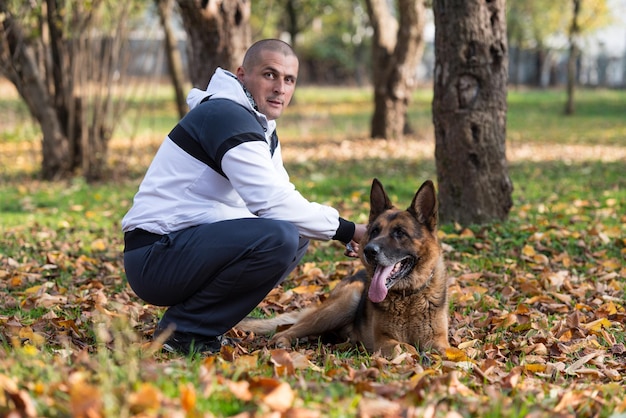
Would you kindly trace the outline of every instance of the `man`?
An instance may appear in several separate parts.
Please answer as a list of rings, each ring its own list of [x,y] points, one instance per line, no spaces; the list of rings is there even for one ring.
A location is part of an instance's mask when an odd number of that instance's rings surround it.
[[[298,60],[290,45],[275,39],[258,41],[249,49],[235,75],[222,69],[217,70],[205,91],[193,88],[187,99],[190,111],[167,136],[156,154],[122,223],[125,239],[124,262],[128,281],[137,295],[150,304],[168,307],[158,325],[155,334],[174,329],[163,346],[165,350],[184,354],[219,351],[223,334],[242,319],[278,284],[287,277],[304,255],[310,239],[327,240],[334,239],[355,245],[364,234],[365,225],[355,224],[340,217],[336,209],[306,200],[291,183],[282,162],[281,150],[276,133],[276,122],[293,96],[298,72]],[[345,255],[356,256],[355,250],[347,250]]]

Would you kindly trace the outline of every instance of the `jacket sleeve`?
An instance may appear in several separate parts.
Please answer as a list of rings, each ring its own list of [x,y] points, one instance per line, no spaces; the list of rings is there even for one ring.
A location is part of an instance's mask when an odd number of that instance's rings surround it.
[[[338,238],[337,233],[340,226],[340,219],[337,210],[329,206],[309,201],[299,193],[289,179],[281,164],[277,165],[273,162],[267,147],[267,143],[261,142],[247,142],[230,149],[222,158],[222,168],[234,188],[244,201],[250,211],[260,217],[288,221],[295,225],[302,236],[312,239],[327,240]],[[345,239],[345,225],[341,228],[344,233],[341,237]]]

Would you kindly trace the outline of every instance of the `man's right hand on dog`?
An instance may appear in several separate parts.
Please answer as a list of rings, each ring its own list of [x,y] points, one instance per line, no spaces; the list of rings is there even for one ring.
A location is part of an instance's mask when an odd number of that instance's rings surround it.
[[[346,249],[344,253],[347,257],[359,258],[359,250],[360,246],[359,243],[365,234],[367,230],[367,226],[364,224],[356,224],[353,239],[346,245]]]

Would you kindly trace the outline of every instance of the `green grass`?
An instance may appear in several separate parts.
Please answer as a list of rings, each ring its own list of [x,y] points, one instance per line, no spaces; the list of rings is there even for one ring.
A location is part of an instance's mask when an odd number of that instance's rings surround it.
[[[564,114],[565,93],[554,89],[548,91],[539,91],[509,92],[508,99],[509,110],[507,121],[507,142],[512,143],[524,143],[533,142],[542,143],[616,145],[623,146],[626,138],[626,125],[624,117],[626,111],[625,90],[578,90],[575,94],[575,115],[569,116]]]
[[[265,403],[267,391],[285,382],[293,393],[295,408],[319,411],[323,417],[355,416],[382,399],[423,416],[429,407],[440,417],[453,410],[465,416],[505,417],[571,415],[608,417],[625,411],[626,364],[618,349],[626,340],[624,305],[626,234],[624,161],[601,161],[595,147],[626,148],[626,91],[578,91],[576,116],[563,116],[564,95],[557,91],[510,91],[506,146],[538,146],[532,158],[513,158],[509,167],[514,186],[514,205],[508,220],[466,229],[449,223],[441,227],[451,285],[451,327],[454,343],[468,344],[462,351],[485,373],[496,369],[484,379],[435,354],[400,359],[394,364],[355,349],[310,341],[297,351],[312,363],[284,376],[275,364],[281,357],[258,341],[245,346],[250,350],[206,358],[180,359],[153,352],[148,338],[163,309],[143,304],[125,284],[121,253],[123,247],[120,224],[157,145],[177,120],[168,89],[157,89],[155,98],[131,102],[112,144],[113,180],[90,185],[83,181],[43,182],[37,180],[37,133],[20,102],[8,95],[0,97],[0,110],[11,115],[11,123],[0,128],[0,301],[0,387],[0,416],[19,409],[20,399],[33,404],[39,416],[62,417],[75,415],[90,402],[106,416],[157,416],[185,410],[188,416],[229,416],[245,412],[260,414],[274,410]],[[378,157],[336,158],[334,150],[344,142],[356,144],[368,135],[372,92],[349,89],[302,89],[278,126],[283,145],[303,152],[314,149],[318,158],[286,162],[294,184],[311,200],[330,203],[351,219],[366,220],[371,178],[380,178],[393,200],[407,206],[423,179],[437,179],[433,157],[403,153],[403,144],[391,145]],[[302,281],[325,288],[347,269],[340,245],[332,243],[314,243],[304,261],[326,273],[322,280],[303,275]],[[425,146],[432,140],[429,91],[418,91],[410,111],[416,141]],[[601,361],[590,360],[584,375],[568,375],[561,370],[594,350],[602,350]],[[602,318],[615,318],[601,329],[588,331],[584,326]],[[590,155],[559,158],[568,145]],[[547,354],[536,354],[527,348],[544,344]],[[526,370],[527,365],[550,368],[544,373]],[[617,373],[612,379],[602,374],[609,368]],[[301,284],[290,280],[285,288]]]

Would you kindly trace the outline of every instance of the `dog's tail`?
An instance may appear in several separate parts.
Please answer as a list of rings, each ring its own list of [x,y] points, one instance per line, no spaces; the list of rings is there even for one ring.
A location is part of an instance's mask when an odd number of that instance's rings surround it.
[[[301,317],[307,313],[308,309],[300,311],[293,311],[281,314],[271,318],[260,318],[246,317],[234,327],[240,330],[248,332],[253,332],[259,335],[267,335],[276,331],[278,327],[295,324]]]

